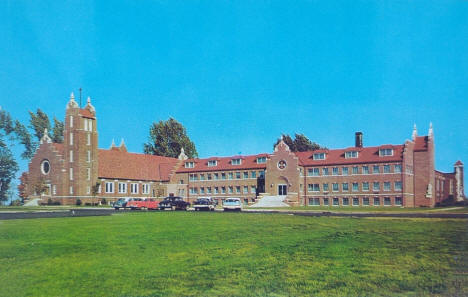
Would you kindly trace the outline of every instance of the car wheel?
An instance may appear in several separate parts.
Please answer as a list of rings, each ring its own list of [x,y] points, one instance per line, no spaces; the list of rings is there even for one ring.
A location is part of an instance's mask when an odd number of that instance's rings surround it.
[[[213,211],[216,209],[212,208],[209,210]]]
[[[185,211],[188,211],[190,206],[188,205],[185,206]]]
[[[115,210],[119,210],[118,206],[117,208],[116,206]]]

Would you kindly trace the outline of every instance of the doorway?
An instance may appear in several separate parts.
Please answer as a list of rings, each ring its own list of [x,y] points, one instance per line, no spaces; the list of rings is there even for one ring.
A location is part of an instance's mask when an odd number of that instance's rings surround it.
[[[278,195],[283,196],[287,195],[287,185],[281,184],[279,185],[278,186]]]

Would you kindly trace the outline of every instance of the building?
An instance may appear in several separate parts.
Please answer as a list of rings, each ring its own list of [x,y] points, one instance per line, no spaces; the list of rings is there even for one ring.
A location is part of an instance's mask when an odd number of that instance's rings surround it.
[[[228,197],[239,197],[247,204],[252,204],[266,196],[281,196],[289,205],[373,206],[433,207],[440,204],[451,204],[465,200],[463,185],[463,162],[457,161],[454,166],[454,172],[446,173],[435,170],[433,129],[431,124],[427,136],[418,136],[415,126],[410,140],[406,140],[403,144],[363,147],[363,136],[361,132],[356,133],[354,146],[343,149],[332,149],[301,152],[292,152],[283,140],[278,143],[273,152],[247,156],[215,157],[200,159],[188,159],[183,150],[177,159],[128,152],[123,141],[117,147],[113,141],[109,149],[99,149],[96,111],[89,100],[84,108],[79,107],[72,94],[66,108],[64,143],[53,143],[45,133],[24,177],[25,192],[29,198],[57,201],[63,204],[75,204],[79,200],[83,203],[111,202],[123,197],[144,198],[160,198],[171,195],[181,196],[190,201],[208,195],[220,201]]]

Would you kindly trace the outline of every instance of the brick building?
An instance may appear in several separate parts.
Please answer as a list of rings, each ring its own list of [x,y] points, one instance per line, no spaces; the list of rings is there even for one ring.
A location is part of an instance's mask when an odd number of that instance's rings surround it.
[[[435,170],[433,129],[431,124],[427,136],[418,136],[415,126],[411,139],[397,145],[363,146],[362,133],[356,133],[354,146],[343,149],[332,149],[301,152],[292,152],[282,140],[277,144],[273,152],[247,156],[215,157],[200,159],[188,159],[182,150],[178,158],[172,158],[128,152],[123,141],[117,147],[113,141],[109,149],[99,149],[96,111],[89,100],[84,108],[79,107],[72,94],[66,108],[64,144],[55,143],[45,134],[35,155],[32,159],[24,180],[25,190],[29,198],[51,199],[62,204],[75,204],[78,199],[83,203],[94,203],[103,199],[108,203],[122,197],[147,198],[160,198],[170,195],[179,195],[190,201],[203,196],[210,196],[220,201],[228,197],[239,197],[247,204],[251,204],[266,196],[281,196],[289,205],[374,206],[434,207],[439,204],[449,204],[464,200],[463,177],[463,164],[460,160],[455,163],[453,172],[445,173]]]

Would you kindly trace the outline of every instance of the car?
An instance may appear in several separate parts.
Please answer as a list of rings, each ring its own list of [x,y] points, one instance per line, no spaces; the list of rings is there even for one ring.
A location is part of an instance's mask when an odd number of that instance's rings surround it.
[[[162,210],[168,209],[175,210],[186,210],[190,207],[190,203],[183,200],[183,198],[178,196],[171,196],[164,198],[164,200],[159,203],[159,209]]]
[[[130,208],[132,210],[141,209],[143,207],[144,201],[142,198],[132,198],[127,204],[127,208]]]
[[[119,210],[121,208],[125,209],[126,208],[128,203],[131,198],[120,198],[116,201],[115,201],[113,205],[114,209]]]
[[[207,210],[214,211],[216,206],[216,204],[214,200],[210,197],[198,197],[193,204],[195,211],[203,210]]]
[[[223,201],[223,207],[224,211],[234,210],[235,211],[241,211],[242,209],[242,205],[241,200],[240,198],[236,198],[232,197],[234,198],[228,198]]]
[[[153,210],[158,209],[159,205],[159,201],[156,201],[158,200],[151,198],[149,198],[144,200],[143,207],[149,210]]]

